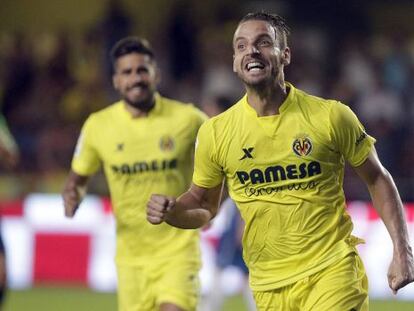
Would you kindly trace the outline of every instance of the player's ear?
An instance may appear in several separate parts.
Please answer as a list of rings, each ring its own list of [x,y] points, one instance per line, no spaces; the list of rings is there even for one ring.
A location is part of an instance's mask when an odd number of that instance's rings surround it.
[[[233,53],[233,72],[237,73],[235,72],[237,72],[236,69],[235,60],[235,56]]]
[[[289,47],[285,47],[282,52],[282,61],[283,65],[287,66],[288,65],[290,64],[291,58],[291,54],[290,49]]]

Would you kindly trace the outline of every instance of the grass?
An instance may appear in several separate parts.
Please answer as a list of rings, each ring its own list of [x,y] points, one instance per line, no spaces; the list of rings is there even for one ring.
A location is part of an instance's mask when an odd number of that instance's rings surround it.
[[[116,311],[116,298],[115,294],[99,293],[93,292],[86,288],[74,287],[37,287],[29,290],[19,291],[10,291],[7,293],[5,307],[2,311],[92,311],[96,310],[103,311]],[[414,310],[414,301],[410,302],[388,301],[371,301],[370,306],[370,311],[410,311]],[[236,296],[226,301],[223,311],[245,311],[243,301],[240,297]]]
[[[37,287],[29,290],[19,291],[9,291],[7,294],[4,309],[1,311],[91,311],[95,310],[104,311],[111,311],[116,310],[116,298],[115,294],[97,293],[81,287]]]

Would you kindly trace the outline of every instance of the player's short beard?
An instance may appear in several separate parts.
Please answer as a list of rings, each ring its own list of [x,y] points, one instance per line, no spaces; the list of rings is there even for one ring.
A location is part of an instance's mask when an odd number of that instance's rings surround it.
[[[125,99],[125,100],[127,103],[129,105],[140,110],[141,111],[149,111],[153,108],[155,104],[155,100],[154,96],[152,96],[147,99],[141,101],[137,101],[133,102],[126,98]]]
[[[148,92],[148,96],[145,98],[141,100],[135,101],[131,101],[126,95],[124,98],[125,102],[129,105],[142,111],[149,111],[154,107],[155,103],[155,90],[151,89],[148,85],[139,85],[146,88]]]
[[[251,82],[246,80],[241,77],[242,80],[246,87],[246,88],[258,91],[259,92],[265,89],[266,89],[266,87],[272,84],[270,79],[266,78],[259,81]]]
[[[239,77],[245,85],[246,87],[250,89],[255,90],[259,93],[263,91],[268,87],[272,87],[278,79],[278,74],[273,67],[270,77],[264,78],[258,81],[252,82],[248,81],[243,77],[239,75]]]

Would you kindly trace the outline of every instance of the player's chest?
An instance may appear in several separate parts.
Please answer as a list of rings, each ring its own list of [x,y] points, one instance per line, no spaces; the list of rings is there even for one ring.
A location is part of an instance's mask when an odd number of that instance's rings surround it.
[[[233,139],[228,142],[228,151],[221,153],[225,155],[221,158],[227,175],[235,176],[236,172],[257,170],[264,171],[270,167],[275,167],[294,177],[304,175],[309,165],[320,165],[336,161],[338,155],[333,145],[329,134],[321,128],[313,127],[308,124],[290,123],[286,124],[279,124],[273,128],[269,127],[264,127],[259,124],[255,126],[251,126],[233,133]],[[222,151],[226,148],[223,144],[221,147]]]
[[[187,128],[180,126],[174,126],[174,124],[160,124],[156,122],[145,122],[138,124],[128,124],[123,126],[119,126],[113,129],[110,134],[101,136],[101,147],[99,151],[104,161],[114,163],[118,162],[141,161],[147,161],[167,159],[171,159],[179,157],[186,152],[190,152],[194,139]]]

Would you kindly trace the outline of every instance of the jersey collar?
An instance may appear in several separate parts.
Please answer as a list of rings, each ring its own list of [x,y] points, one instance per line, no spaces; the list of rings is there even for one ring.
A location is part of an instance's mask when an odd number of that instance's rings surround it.
[[[288,109],[289,106],[295,101],[296,97],[296,90],[294,86],[290,83],[289,82],[285,82],[286,87],[290,89],[288,95],[285,100],[280,107],[279,110],[280,113],[277,116],[281,114]],[[259,117],[256,112],[254,108],[250,106],[247,100],[247,95],[246,93],[242,100],[243,101],[243,105],[246,111],[251,115],[255,117]],[[274,117],[272,116],[265,116],[265,118],[268,117]]]

